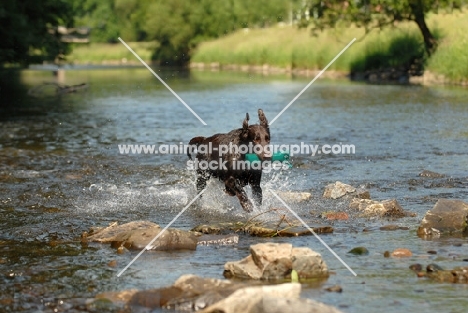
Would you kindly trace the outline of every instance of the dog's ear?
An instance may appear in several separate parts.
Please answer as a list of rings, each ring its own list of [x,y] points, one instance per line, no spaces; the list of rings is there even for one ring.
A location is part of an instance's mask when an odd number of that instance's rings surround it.
[[[246,113],[246,116],[243,122],[243,130],[248,130],[248,125],[249,127],[248,123],[250,118],[249,119],[249,115],[250,114]]]
[[[249,115],[250,114],[246,113],[246,116],[243,122],[242,135],[242,136],[244,139],[248,137],[248,133],[249,127],[248,123],[250,118],[249,119]]]
[[[262,109],[258,109],[258,113],[260,124],[262,127],[269,128],[268,121],[266,118],[266,117]]]

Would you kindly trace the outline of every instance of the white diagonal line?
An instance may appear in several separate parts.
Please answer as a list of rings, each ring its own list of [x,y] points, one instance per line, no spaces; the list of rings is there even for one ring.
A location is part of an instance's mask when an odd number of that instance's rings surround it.
[[[322,239],[315,233],[313,229],[308,226],[297,214],[297,213],[290,208],[276,193],[271,190],[269,190],[292,214],[313,234],[336,258],[355,276],[357,276],[357,274],[339,257]]]
[[[145,62],[134,52],[132,48],[125,43],[126,42],[119,37],[118,38],[125,47],[143,64],[160,82],[184,105],[201,123],[206,126],[207,125],[192,109],[184,100],[180,97],[165,83],[163,79],[162,79],[148,66],[146,62]]]
[[[296,97],[292,99],[289,103],[281,112],[277,114],[273,120],[269,122],[269,125],[273,124],[275,120],[281,116],[305,91],[306,90],[328,69],[329,65],[330,66],[353,44],[356,39],[355,37],[345,48],[341,50],[341,51],[333,60],[329,62],[329,64],[319,72],[313,80],[305,87],[302,90]]]
[[[152,244],[173,224],[189,207],[197,198],[199,198],[206,189],[203,189],[203,190],[199,192],[193,200],[189,202],[189,204],[185,207],[184,207],[182,211],[176,215],[172,221],[166,225],[166,227],[157,234],[143,249],[122,271],[117,274],[117,277],[119,277],[143,254],[145,250],[150,249]]]

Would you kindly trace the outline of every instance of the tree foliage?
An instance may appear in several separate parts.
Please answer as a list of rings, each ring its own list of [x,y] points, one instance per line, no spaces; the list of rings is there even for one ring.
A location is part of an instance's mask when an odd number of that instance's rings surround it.
[[[154,52],[154,59],[160,61],[164,65],[181,65],[188,61],[191,53],[199,42],[219,37],[240,28],[253,27],[265,27],[287,19],[292,3],[298,2],[298,0],[287,1],[283,0],[222,0],[109,0],[68,0],[74,3],[76,14],[76,25],[92,27],[91,40],[101,42],[116,42],[119,36],[128,41],[157,41],[159,45]]]
[[[14,0],[1,0],[0,5],[0,65],[7,63],[27,64],[32,61],[31,56],[35,54],[40,59],[54,59],[58,56],[67,52],[69,48],[67,44],[60,42],[59,37],[56,31],[58,26],[71,26],[73,22],[73,13],[71,5],[68,2],[60,0],[24,0],[20,1]]]
[[[440,0],[436,1],[430,0],[307,0],[306,5],[304,7],[301,22],[303,27],[311,24],[317,30],[329,27],[344,26],[355,25],[359,27],[364,27],[368,30],[374,28],[381,28],[391,26],[396,22],[403,21],[412,21],[416,23],[423,37],[426,50],[429,55],[436,49],[437,45],[436,39],[426,23],[425,18],[426,14],[430,12],[437,12],[440,10],[451,10],[461,8],[464,2],[463,0]]]

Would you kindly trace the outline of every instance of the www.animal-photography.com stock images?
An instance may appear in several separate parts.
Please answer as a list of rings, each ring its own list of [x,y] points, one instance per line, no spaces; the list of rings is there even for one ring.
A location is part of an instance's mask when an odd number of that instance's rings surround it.
[[[283,313],[466,312],[468,307],[468,12],[467,0],[196,0],[3,0],[0,4],[0,228],[0,312],[84,312]]]

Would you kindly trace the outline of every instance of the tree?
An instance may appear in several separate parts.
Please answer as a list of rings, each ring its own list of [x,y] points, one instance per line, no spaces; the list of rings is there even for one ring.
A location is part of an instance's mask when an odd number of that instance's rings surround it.
[[[373,28],[381,28],[391,26],[396,22],[403,21],[411,21],[416,23],[423,37],[426,52],[429,56],[434,52],[437,47],[437,41],[427,25],[425,17],[430,12],[436,12],[440,9],[453,9],[460,8],[464,0],[440,0],[436,1],[430,0],[308,0],[305,6],[303,17],[301,20],[301,25],[306,26],[312,22],[315,30],[338,26],[339,25],[348,26],[353,24],[359,27],[365,27],[367,31]]]
[[[58,25],[67,27],[72,26],[73,20],[73,11],[71,6],[68,2],[60,0],[25,0],[21,1],[13,0],[2,0],[0,3],[0,41],[0,66],[6,63],[13,63],[25,65],[31,62],[33,55],[36,55],[37,61],[44,59],[54,60],[56,57],[69,51],[69,45],[61,42],[57,30]]]
[[[157,41],[159,45],[154,54],[154,59],[159,60],[162,65],[182,65],[188,62],[191,54],[198,43],[225,35],[241,28],[252,27],[264,27],[287,19],[287,15],[290,2],[282,0],[230,0],[226,1],[212,0],[157,0],[147,1],[147,5],[142,5],[143,13],[139,16],[145,21],[142,28],[147,35],[147,39]]]

